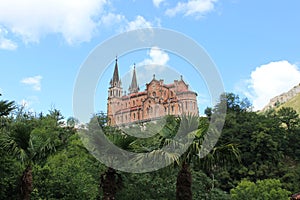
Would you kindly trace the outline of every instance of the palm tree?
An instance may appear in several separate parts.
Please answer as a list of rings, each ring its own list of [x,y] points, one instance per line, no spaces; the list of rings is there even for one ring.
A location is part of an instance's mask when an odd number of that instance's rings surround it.
[[[78,125],[79,124],[79,120],[74,117],[69,117],[67,120],[67,126],[72,127],[74,127]]]
[[[110,167],[109,166],[105,172],[101,174],[100,181],[100,189],[102,189],[103,193],[103,200],[115,200],[116,193],[123,188],[123,181],[122,177],[114,168]],[[112,128],[109,130],[113,132],[109,133],[106,133],[109,140],[117,146],[125,150],[131,149],[130,148],[131,143],[135,140],[135,138],[121,133],[119,130]]]
[[[11,112],[12,111],[15,109],[14,101],[2,100],[0,100],[0,117],[9,115]],[[2,96],[1,93],[0,96]]]
[[[20,180],[20,198],[26,200],[30,199],[30,195],[33,190],[33,186],[32,169],[33,164],[39,161],[44,158],[56,149],[58,138],[58,133],[54,131],[55,127],[49,127],[50,123],[49,122],[50,118],[46,118],[39,121],[35,118],[29,115],[25,114],[19,114],[17,118],[12,121],[9,125],[1,130],[0,144],[2,148],[19,160],[24,166],[24,170]]]
[[[103,200],[114,200],[117,192],[118,191],[122,188],[123,184],[122,178],[120,174],[114,169],[110,167],[108,167],[107,171],[105,171],[102,175],[101,173],[100,184],[100,189],[104,190],[103,191]]]
[[[192,199],[192,189],[191,191],[192,183],[192,178],[191,173],[189,169],[189,165],[187,162],[183,162],[180,170],[177,177],[176,186],[176,199],[179,200],[188,200]]]
[[[15,105],[14,101],[2,100],[0,100],[0,129],[4,127],[4,126],[8,124],[9,118],[7,116],[16,108]],[[0,95],[1,97],[1,93]]]
[[[201,160],[200,154],[205,135],[207,131],[209,126],[209,122],[207,118],[203,117],[199,118],[195,116],[182,116],[180,121],[180,125],[177,131],[177,135],[187,135],[179,140],[172,141],[178,144],[176,146],[183,146],[190,145],[187,149],[181,156],[179,160],[173,160],[179,163],[180,169],[178,173],[176,185],[176,200],[192,200],[192,192],[191,188],[192,184],[192,178],[190,170],[190,164],[197,165],[203,168],[210,169],[225,163],[232,158],[239,159],[239,152],[235,145],[230,144],[219,146],[214,147],[210,153],[205,157]],[[189,141],[191,137],[192,137],[192,141]]]
[[[99,155],[102,159],[104,157],[100,155],[105,154],[105,161],[101,160],[108,166],[105,172],[101,173],[100,178],[99,191],[103,193],[102,200],[114,200],[117,192],[122,189],[123,184],[121,175],[113,168],[114,164],[120,162],[117,155],[122,154],[118,149],[128,150],[131,144],[136,138],[125,134],[120,130],[114,127],[110,127],[101,123],[104,116],[100,116],[94,115],[91,119],[86,129],[82,129],[79,133],[83,142],[85,146],[95,157],[99,158]],[[113,148],[112,146],[116,145],[119,148]],[[110,142],[115,145],[110,145]]]

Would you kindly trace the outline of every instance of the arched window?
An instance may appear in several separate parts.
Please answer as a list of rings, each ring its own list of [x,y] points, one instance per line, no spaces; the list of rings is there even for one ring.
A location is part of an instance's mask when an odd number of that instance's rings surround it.
[[[133,114],[133,118],[135,119],[136,118],[136,114],[134,112]]]
[[[133,106],[135,106],[135,100],[133,100]]]
[[[147,109],[148,114],[151,113],[152,113],[152,107],[150,105]]]
[[[152,93],[153,97],[156,97],[156,92],[155,91]]]

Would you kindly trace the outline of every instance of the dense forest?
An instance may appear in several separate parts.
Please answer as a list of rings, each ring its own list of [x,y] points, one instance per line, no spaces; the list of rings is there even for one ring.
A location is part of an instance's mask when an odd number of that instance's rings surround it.
[[[180,200],[201,199],[214,200],[239,199],[288,200],[292,194],[300,192],[300,118],[296,111],[291,108],[282,108],[261,113],[253,112],[250,102],[232,93],[226,93],[220,97],[220,102],[213,108],[207,108],[205,112],[206,116],[198,117],[190,116],[182,117],[166,116],[166,122],[162,129],[157,130],[153,127],[147,127],[152,131],[156,131],[153,136],[146,138],[139,138],[125,134],[120,128],[106,126],[106,115],[102,113],[95,114],[85,128],[80,128],[76,119],[71,117],[65,120],[59,110],[53,109],[46,113],[31,113],[16,105],[13,100],[0,100],[0,199],[101,199],[105,200],[162,199],[175,199]],[[104,165],[93,156],[84,144],[81,135],[87,135],[88,130],[93,130],[93,136],[98,135],[96,126],[101,128],[108,139],[117,146],[127,151],[139,153],[144,152],[157,153],[163,145],[172,143],[176,134],[183,130],[180,126],[184,126],[185,134],[194,136],[191,144],[182,155],[175,155],[166,153],[164,158],[173,162],[168,166],[148,173],[133,173],[123,172]],[[225,121],[221,136],[213,149],[203,159],[198,156],[210,123],[218,118],[211,117],[220,111],[222,102],[227,105]],[[95,137],[90,140],[101,145],[101,137]],[[189,129],[196,124],[196,129]],[[109,151],[108,148],[101,151]]]

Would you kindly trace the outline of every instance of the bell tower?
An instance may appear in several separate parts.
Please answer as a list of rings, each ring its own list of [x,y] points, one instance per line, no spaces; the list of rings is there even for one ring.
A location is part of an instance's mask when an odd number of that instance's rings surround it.
[[[115,60],[115,65],[112,79],[110,81],[110,86],[108,90],[107,117],[108,115],[108,125],[115,125],[116,123],[116,121],[114,115],[116,112],[116,111],[120,109],[122,93],[122,85],[121,81],[119,77],[118,66],[118,61],[117,56]]]
[[[135,93],[139,91],[139,88],[137,82],[136,74],[135,63],[134,65],[133,74],[131,83],[129,87],[129,94]]]

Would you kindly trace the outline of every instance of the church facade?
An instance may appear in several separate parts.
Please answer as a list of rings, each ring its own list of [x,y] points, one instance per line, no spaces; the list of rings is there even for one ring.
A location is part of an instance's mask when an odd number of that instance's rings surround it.
[[[176,116],[184,114],[189,114],[198,116],[197,93],[189,90],[189,86],[185,83],[181,76],[180,80],[174,80],[174,82],[166,85],[163,80],[156,80],[154,74],[152,80],[146,84],[146,88],[144,91],[140,91],[137,82],[137,76],[135,66],[133,70],[132,80],[130,85],[128,94],[123,94],[123,90],[121,81],[119,77],[118,66],[118,61],[116,58],[113,76],[110,82],[110,86],[108,90],[107,111],[108,121],[108,125],[124,125],[132,123],[144,122],[159,118],[168,115],[174,115]]]

